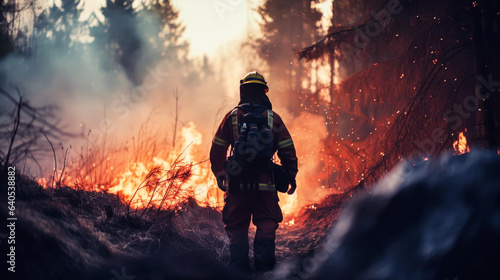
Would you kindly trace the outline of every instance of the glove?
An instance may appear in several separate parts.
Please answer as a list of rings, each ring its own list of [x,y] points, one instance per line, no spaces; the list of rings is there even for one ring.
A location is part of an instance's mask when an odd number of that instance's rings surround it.
[[[296,175],[289,170],[288,171],[289,178],[291,186],[291,187],[287,192],[288,195],[292,195],[295,191],[297,187],[295,176]]]
[[[224,173],[222,174],[221,174],[217,176],[216,175],[217,184],[220,189],[225,192],[226,190],[227,192],[227,186],[225,184],[226,178],[226,174]]]

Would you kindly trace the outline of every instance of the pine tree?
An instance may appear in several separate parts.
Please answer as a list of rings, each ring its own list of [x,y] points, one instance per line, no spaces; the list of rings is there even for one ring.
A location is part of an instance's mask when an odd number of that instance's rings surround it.
[[[179,13],[172,5],[170,0],[154,0],[149,3],[143,3],[142,9],[138,12],[139,26],[144,41],[147,41],[150,55],[149,60],[154,61],[160,58],[167,61],[172,68],[179,67],[186,61],[186,56],[188,52],[188,43],[181,38],[186,28],[180,22],[179,17]]]
[[[139,70],[138,64],[143,46],[143,43],[138,33],[137,27],[138,23],[136,18],[137,14],[133,7],[133,0],[106,0],[106,5],[100,9],[104,17],[104,21],[99,23],[99,25],[91,28],[90,33],[94,40],[94,45],[96,50],[100,50],[101,61],[103,66],[110,65],[109,61],[116,63],[122,67],[129,79],[135,84],[140,84],[142,78]]]
[[[138,9],[133,8],[133,0],[107,0],[105,5],[101,10],[105,19],[96,26],[91,28],[91,35],[94,39],[95,48],[100,51],[102,61],[118,63],[124,70],[130,80],[135,84],[141,84],[148,67],[152,67],[160,61],[166,61],[171,69],[178,69],[184,65],[189,64],[187,57],[188,49],[188,43],[181,39],[185,29],[180,22],[176,11],[169,0],[155,0],[151,2],[142,2]],[[103,65],[112,65],[107,62]]]
[[[61,0],[60,7],[54,3],[48,10],[44,11],[38,16],[35,24],[37,41],[39,46],[53,49],[57,49],[58,52],[72,53],[76,52],[77,45],[79,45],[78,36],[82,31],[82,25],[80,21],[80,16],[83,9],[80,7],[80,0]]]
[[[0,0],[0,35],[2,40],[0,42],[0,57],[2,52],[6,54],[11,52],[15,52],[19,54],[28,54],[31,47],[29,24],[31,24],[28,17],[30,12],[34,13],[36,0]]]
[[[9,11],[11,11],[13,7],[8,2],[7,4],[7,0],[0,0],[0,59],[1,59],[5,56],[10,53],[14,50],[13,47],[10,36],[9,35],[9,22],[7,18],[9,13]]]
[[[300,111],[299,100],[299,96],[309,89],[302,87],[302,83],[309,80],[309,73],[307,65],[301,63],[297,63],[295,51],[304,47],[315,41],[319,38],[318,29],[319,22],[322,16],[321,12],[311,7],[311,4],[319,0],[267,0],[258,10],[259,14],[264,22],[262,26],[263,37],[257,41],[256,47],[261,58],[266,61],[269,67],[269,79],[273,85],[273,91],[280,97],[279,100],[284,105],[292,112],[296,112]]]

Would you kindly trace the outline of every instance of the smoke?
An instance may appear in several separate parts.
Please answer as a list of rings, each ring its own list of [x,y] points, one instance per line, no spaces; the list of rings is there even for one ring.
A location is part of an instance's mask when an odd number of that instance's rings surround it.
[[[105,139],[117,145],[131,139],[136,136],[141,126],[148,122],[151,131],[157,132],[157,142],[173,142],[175,115],[178,114],[178,137],[182,126],[194,121],[197,130],[204,135],[202,147],[207,155],[212,135],[221,118],[236,102],[239,79],[245,71],[238,60],[241,49],[240,42],[234,42],[228,45],[217,54],[209,58],[188,58],[188,48],[177,50],[175,44],[163,54],[158,51],[158,44],[169,43],[161,40],[151,41],[153,36],[162,32],[159,27],[162,23],[159,17],[151,12],[143,11],[131,21],[126,14],[114,11],[108,15],[110,26],[107,33],[99,33],[92,42],[73,42],[70,49],[59,42],[47,43],[47,35],[40,32],[32,34],[34,42],[38,42],[30,57],[15,54],[11,54],[0,62],[0,85],[13,94],[18,87],[24,99],[34,105],[57,104],[59,117],[71,132],[81,133],[82,139],[51,139],[56,143],[61,142],[65,146],[73,145],[72,156],[76,156],[86,143],[100,143]],[[115,41],[119,46],[115,57],[110,57],[98,42]],[[53,165],[50,160],[37,158],[49,171]],[[176,113],[175,91],[179,93],[178,109]],[[79,34],[75,29],[69,33]]]

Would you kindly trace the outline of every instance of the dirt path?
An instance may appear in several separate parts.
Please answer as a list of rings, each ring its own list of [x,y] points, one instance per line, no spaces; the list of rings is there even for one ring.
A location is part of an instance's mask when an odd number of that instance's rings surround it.
[[[341,213],[340,208],[326,207],[321,207],[314,209],[303,209],[300,214],[292,218],[286,217],[279,227],[276,234],[276,258],[278,264],[288,261],[292,261],[306,258],[316,252],[321,246],[327,236],[331,226]],[[256,229],[252,223],[249,230],[250,250],[250,258],[253,259],[253,239]],[[289,221],[293,219],[293,224]]]

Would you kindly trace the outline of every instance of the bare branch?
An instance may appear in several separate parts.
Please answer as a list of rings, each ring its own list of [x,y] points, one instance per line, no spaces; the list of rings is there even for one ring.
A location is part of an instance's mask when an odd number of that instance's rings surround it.
[[[57,160],[55,150],[51,142],[47,136],[43,131],[40,131],[45,137],[50,145],[52,149],[53,153],[54,160],[54,164],[55,166],[52,180],[51,187],[53,187],[57,170]]]

